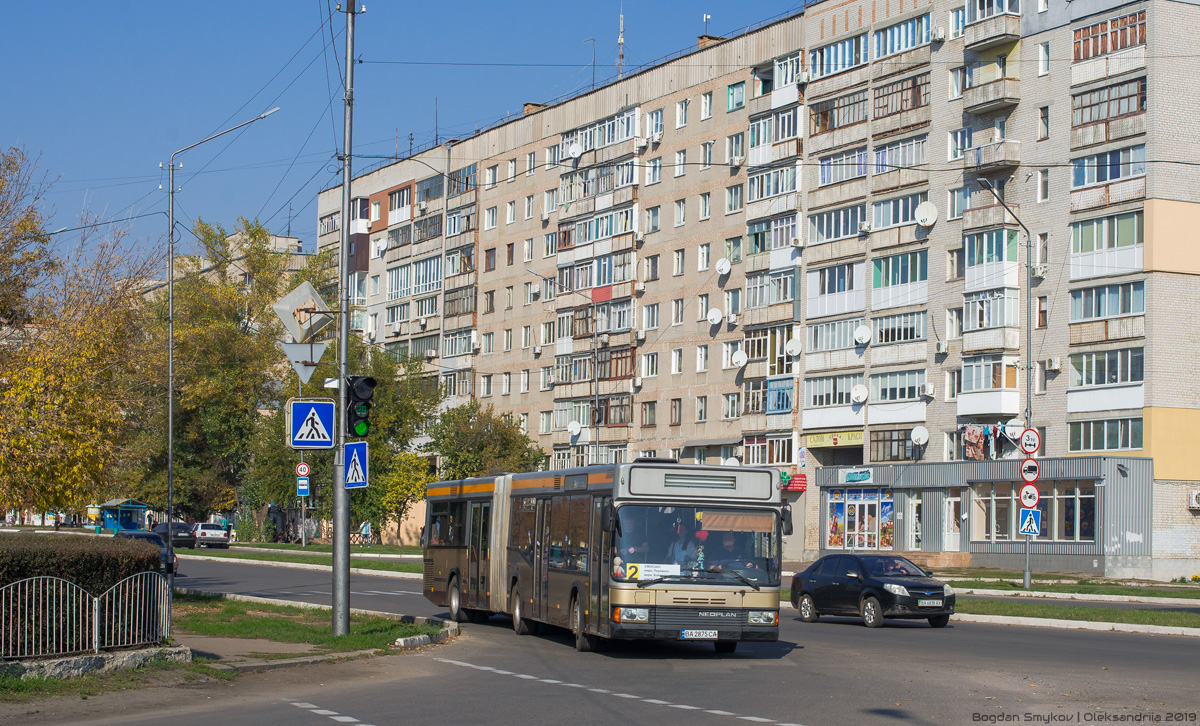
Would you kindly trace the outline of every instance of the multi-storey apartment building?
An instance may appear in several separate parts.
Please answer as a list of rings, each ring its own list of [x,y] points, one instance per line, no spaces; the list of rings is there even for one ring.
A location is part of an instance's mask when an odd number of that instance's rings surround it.
[[[352,268],[364,334],[386,349],[424,357],[455,402],[474,396],[518,417],[557,467],[662,455],[695,462],[767,465],[786,471],[806,525],[784,547],[792,559],[844,547],[906,551],[946,561],[1012,565],[1019,554],[1018,448],[1011,435],[1028,424],[1041,432],[1043,529],[1034,544],[1035,562],[1050,568],[1172,576],[1200,566],[1198,457],[1183,439],[1200,417],[1199,384],[1180,373],[1200,346],[1173,310],[1200,292],[1200,259],[1190,243],[1200,217],[1193,181],[1197,142],[1184,120],[1198,95],[1178,60],[1200,8],[1185,2],[1003,0],[811,2],[803,12],[725,39],[703,36],[693,52],[551,106],[527,104],[524,116],[360,175],[354,182]],[[320,196],[321,244],[336,244],[340,187]]]

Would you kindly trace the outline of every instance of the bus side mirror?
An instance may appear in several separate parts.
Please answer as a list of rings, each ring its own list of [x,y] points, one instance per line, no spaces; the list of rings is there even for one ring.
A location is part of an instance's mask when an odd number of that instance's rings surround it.
[[[614,510],[611,502],[606,502],[602,505],[601,514],[601,523],[602,531],[609,532],[613,531],[614,521]]]
[[[790,505],[785,505],[782,510],[783,524],[783,535],[788,536],[793,534],[792,510]]]

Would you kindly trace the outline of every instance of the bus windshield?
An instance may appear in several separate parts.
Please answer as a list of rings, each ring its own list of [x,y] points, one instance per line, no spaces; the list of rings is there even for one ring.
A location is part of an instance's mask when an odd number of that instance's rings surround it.
[[[646,582],[659,580],[672,582],[687,581],[724,582],[776,586],[780,580],[780,541],[776,513],[772,511],[703,506],[693,507],[641,505],[623,505],[617,511],[617,531],[614,540],[613,577],[618,580]]]

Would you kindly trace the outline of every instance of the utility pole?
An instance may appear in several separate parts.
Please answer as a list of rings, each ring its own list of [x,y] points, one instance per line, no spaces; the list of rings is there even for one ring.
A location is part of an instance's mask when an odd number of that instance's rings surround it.
[[[349,541],[350,519],[350,495],[344,483],[344,465],[347,417],[345,403],[347,396],[347,365],[350,319],[350,290],[348,279],[351,220],[352,140],[355,0],[349,0],[346,7],[346,46],[342,204],[342,231],[339,255],[339,298],[338,333],[339,341],[338,382],[338,442],[335,455],[334,472],[332,631],[334,635],[349,635],[350,561]]]
[[[596,43],[594,38],[588,38],[583,41],[584,43],[591,42],[592,44],[592,77],[591,88],[594,89],[595,87],[595,53]]]

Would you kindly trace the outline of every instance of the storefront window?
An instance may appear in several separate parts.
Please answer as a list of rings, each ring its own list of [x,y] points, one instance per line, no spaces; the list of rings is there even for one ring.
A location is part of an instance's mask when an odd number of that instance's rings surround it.
[[[1036,539],[1042,541],[1089,542],[1095,540],[1095,488],[1092,482],[1072,482],[1041,483],[1038,508],[1041,512],[1041,529]],[[1023,538],[1016,533],[1017,518],[1021,510],[1020,502],[1015,499],[1017,490],[1010,483],[973,484],[973,521],[971,525],[971,538],[976,541],[1003,541]]]
[[[833,489],[829,490],[828,513],[827,548],[843,548],[857,550],[894,549],[895,523],[893,493],[891,489],[856,489]]]

